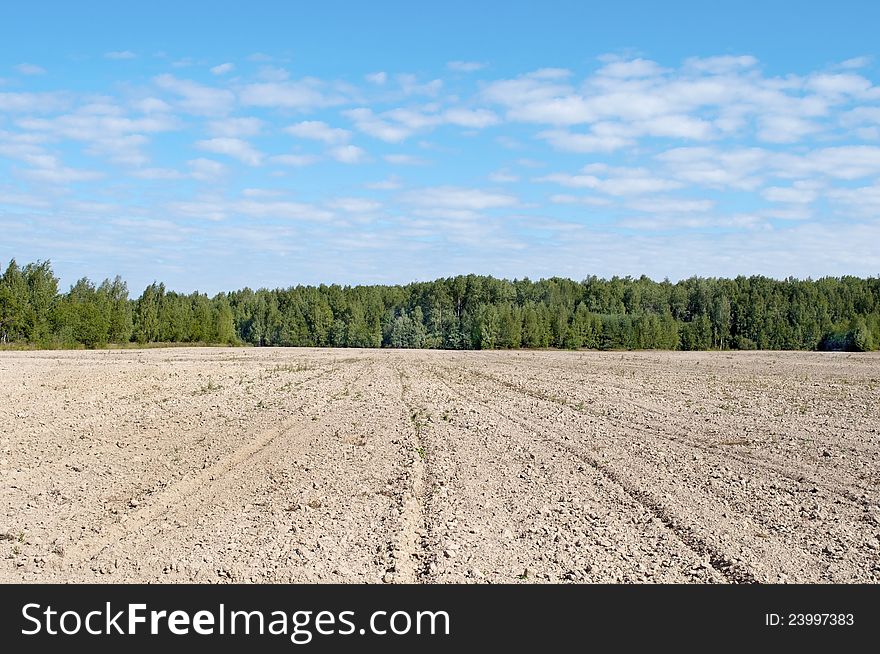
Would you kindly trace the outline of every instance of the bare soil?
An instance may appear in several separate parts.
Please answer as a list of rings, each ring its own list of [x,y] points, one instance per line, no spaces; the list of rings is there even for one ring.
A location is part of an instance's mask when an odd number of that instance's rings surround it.
[[[179,348],[88,352],[0,352],[0,582],[367,582],[380,583],[511,582],[690,582],[694,583],[877,582],[880,576],[880,355],[840,353],[520,352]]]

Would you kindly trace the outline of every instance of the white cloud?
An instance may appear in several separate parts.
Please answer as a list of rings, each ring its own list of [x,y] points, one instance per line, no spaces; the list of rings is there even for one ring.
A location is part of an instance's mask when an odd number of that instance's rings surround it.
[[[395,122],[406,129],[411,134],[417,131],[431,128],[438,124],[438,117],[431,115],[422,110],[413,108],[396,108],[383,113],[382,117]]]
[[[439,112],[436,107],[420,108],[399,108],[390,110],[376,116],[371,109],[362,107],[343,112],[345,116],[352,120],[356,129],[366,134],[387,142],[396,143],[403,141],[419,131],[427,131],[442,125],[452,125],[474,129],[478,129],[497,124],[499,119],[493,112],[483,109],[451,108]]]
[[[109,214],[121,211],[119,205],[103,202],[73,200],[66,203],[66,207],[75,211],[90,214]]]
[[[873,141],[880,140],[880,126],[872,126],[870,127],[864,127],[854,130],[854,134],[860,139],[867,141]]]
[[[284,195],[284,192],[276,189],[246,188],[241,191],[243,196],[251,198],[269,198],[280,197]]]
[[[318,157],[313,155],[291,154],[284,154],[282,155],[276,155],[271,157],[270,160],[273,163],[286,166],[297,167],[302,167],[314,164],[319,161]]]
[[[383,156],[383,159],[389,163],[397,165],[412,166],[420,166],[425,165],[429,162],[422,158],[411,155],[399,153],[395,153],[393,154],[388,154]]]
[[[367,154],[362,148],[352,145],[343,145],[329,149],[328,153],[332,158],[341,163],[350,164],[356,164],[364,162],[367,158]]]
[[[264,202],[253,200],[243,200],[230,204],[230,211],[252,217],[315,221],[325,221],[331,219],[333,214],[309,204],[287,201],[268,201]]]
[[[664,69],[659,66],[656,62],[639,58],[627,60],[623,59],[609,60],[604,66],[597,71],[597,74],[609,77],[618,78],[635,78],[656,76],[663,73]]]
[[[855,96],[863,96],[871,89],[872,85],[870,81],[863,77],[854,73],[834,74],[823,73],[813,75],[806,81],[806,87],[811,90],[823,95],[834,96],[850,95]]]
[[[53,157],[45,152],[42,146],[34,142],[25,141],[19,136],[3,132],[0,132],[0,156],[15,160],[22,161],[30,165],[43,166],[40,162],[41,158],[45,157],[47,161]]]
[[[114,51],[106,52],[104,55],[105,58],[113,60],[128,60],[136,58],[136,54],[131,51],[126,50],[124,51]]]
[[[867,124],[876,124],[880,125],[880,107],[876,106],[860,106],[841,114],[840,121],[843,126],[850,127]]]
[[[469,73],[484,69],[487,64],[479,62],[457,61],[451,61],[447,63],[447,68],[456,72]]]
[[[667,172],[672,178],[692,184],[717,188],[729,188],[748,191],[761,186],[767,177],[786,179],[809,179],[817,176],[831,179],[852,180],[880,174],[880,147],[865,145],[853,145],[813,149],[799,154],[754,148],[738,148],[725,151],[717,148],[676,148],[657,155],[656,159],[664,164]]]
[[[230,72],[235,68],[234,64],[226,62],[226,63],[220,64],[210,68],[210,72],[214,75],[221,76],[219,75],[224,75]]]
[[[372,213],[382,208],[382,203],[366,198],[344,197],[333,199],[327,203],[329,207],[349,213]]]
[[[506,169],[503,169],[490,173],[489,180],[498,183],[514,183],[520,181],[520,177]]]
[[[553,204],[576,204],[590,206],[608,206],[613,202],[609,199],[604,197],[592,196],[577,196],[569,194],[552,194],[549,199]]]
[[[564,68],[552,67],[546,67],[534,71],[525,75],[534,79],[543,80],[559,80],[568,78],[572,76],[572,71]]]
[[[655,117],[645,121],[638,121],[633,124],[633,133],[640,135],[693,140],[706,140],[714,137],[714,130],[711,122],[695,117],[684,115],[676,115],[672,114]]]
[[[322,222],[332,218],[332,213],[309,204],[282,200],[265,200],[249,197],[245,199],[234,200],[218,199],[206,199],[191,201],[174,201],[167,204],[167,208],[172,214],[186,218],[208,220],[217,222],[225,221],[235,216],[266,219]]]
[[[710,211],[714,206],[714,202],[710,200],[703,200],[680,198],[658,197],[628,202],[627,206],[632,209],[650,213],[681,214],[698,213]]]
[[[402,182],[398,176],[395,175],[391,175],[384,180],[365,184],[365,188],[376,190],[396,190],[402,188]]]
[[[305,121],[286,127],[284,131],[296,137],[322,141],[328,144],[332,144],[343,143],[349,140],[351,136],[351,132],[340,128],[334,128],[321,121]]]
[[[402,93],[407,96],[418,95],[423,95],[433,97],[437,96],[443,87],[443,82],[439,79],[432,80],[429,82],[419,82],[415,75],[407,74],[400,74],[395,78],[399,85]]]
[[[21,175],[31,180],[61,186],[81,182],[87,182],[100,179],[104,176],[102,172],[65,166],[53,155],[35,155],[23,158],[34,167],[20,171]]]
[[[776,186],[766,188],[761,191],[761,195],[767,200],[773,202],[807,204],[815,201],[819,196],[816,183],[799,181],[787,187],[780,187]]]
[[[308,78],[297,81],[269,82],[251,84],[244,87],[240,93],[240,100],[244,105],[302,110],[307,110],[339,104],[345,99],[337,93],[325,93],[324,84],[318,80]]]
[[[609,168],[605,166],[586,166],[581,174],[555,173],[537,178],[533,181],[554,183],[565,187],[593,189],[609,195],[620,196],[654,193],[680,188],[682,184],[674,180],[661,178],[652,175],[650,171],[640,168]],[[593,173],[605,173],[606,177],[600,177]]]
[[[258,166],[262,163],[263,155],[258,151],[248,142],[237,138],[220,137],[198,141],[195,146],[202,150],[232,157],[250,166]]]
[[[265,123],[260,119],[253,117],[235,117],[207,122],[207,130],[210,134],[221,137],[249,137],[258,135],[263,130]]]
[[[190,171],[190,175],[197,180],[207,182],[215,181],[224,176],[227,172],[227,168],[219,162],[210,159],[202,158],[198,158],[187,161]]]
[[[57,116],[49,119],[28,118],[19,120],[17,125],[29,130],[49,132],[57,136],[74,140],[91,141],[112,138],[118,135],[136,133],[154,133],[172,131],[179,127],[178,122],[172,117],[161,115],[136,118],[129,118],[123,115],[120,108],[114,106],[108,111],[89,111],[89,107],[82,107],[76,113]]]
[[[739,230],[746,229],[754,229],[764,226],[766,222],[761,216],[745,213],[724,216],[696,215],[668,216],[633,217],[623,219],[617,222],[621,227],[643,231],[661,230],[668,231],[679,231],[684,229],[726,228]]]
[[[13,205],[32,208],[48,208],[52,204],[45,198],[30,194],[16,193],[9,193],[0,188],[0,205]]]
[[[129,166],[143,166],[149,163],[149,157],[140,150],[148,141],[147,137],[140,134],[128,134],[126,135],[119,135],[114,138],[103,139],[90,142],[84,152],[94,156],[105,157],[114,163]]]
[[[839,64],[839,67],[843,69],[857,69],[867,67],[871,62],[871,57],[865,56],[861,56],[859,57],[851,58],[844,61]]]
[[[29,63],[23,63],[15,66],[16,71],[20,73],[20,74],[32,76],[37,75],[42,75],[46,73],[46,69],[37,65]]]
[[[866,186],[834,189],[827,192],[828,198],[843,206],[844,211],[849,215],[854,215],[870,219],[875,221],[880,215],[880,180],[872,185]]]
[[[387,81],[388,77],[387,73],[383,72],[378,72],[365,75],[365,79],[369,82],[373,84],[380,85],[384,85]]]
[[[563,130],[546,130],[539,133],[538,137],[545,140],[554,148],[563,151],[582,153],[605,152],[612,152],[633,144],[633,139],[620,133],[615,134],[612,130],[605,134],[589,133],[574,133]]]
[[[474,211],[515,206],[519,202],[517,197],[509,194],[478,189],[452,186],[442,186],[424,188],[407,192],[402,195],[402,200],[408,204],[424,208],[456,209]]]
[[[63,109],[70,105],[70,100],[66,94],[51,92],[41,92],[37,93],[27,92],[0,92],[0,111],[11,113],[49,113]]]
[[[865,145],[852,145],[849,146],[830,147],[812,150],[802,155],[782,153],[773,156],[771,162],[777,175],[781,177],[803,177],[818,174],[838,179],[853,180],[874,175],[880,175],[880,147]]]
[[[51,118],[30,118],[20,119],[17,123],[21,128],[35,132],[42,132],[56,139],[66,139],[88,143],[87,153],[107,158],[116,163],[135,166],[142,166],[148,162],[148,158],[140,150],[149,140],[143,135],[171,131],[179,128],[178,122],[172,117],[166,115],[148,116],[137,118],[127,118],[119,106],[107,104],[81,106],[76,113],[62,115]]]
[[[670,176],[682,182],[716,188],[732,188],[742,190],[752,190],[761,184],[765,175],[769,157],[767,151],[757,148],[736,148],[728,150],[700,147],[685,147],[668,150],[656,156],[657,160],[664,164]]]
[[[409,137],[412,133],[412,130],[401,126],[393,124],[380,118],[374,114],[372,110],[368,108],[358,108],[343,112],[344,115],[353,121],[355,128],[364,133],[384,141],[394,143],[402,141]]]
[[[793,115],[768,115],[760,118],[760,128],[758,132],[758,139],[773,143],[792,143],[800,141],[805,136],[820,131],[821,127],[813,122]]]
[[[138,111],[145,114],[158,113],[166,113],[171,111],[172,107],[167,103],[157,98],[151,97],[146,97],[132,102],[132,107]]]
[[[654,177],[647,174],[642,175],[624,176],[601,180],[597,189],[603,192],[613,195],[630,195],[660,192],[679,188],[683,185],[676,181]]]
[[[759,212],[759,215],[769,219],[783,220],[788,221],[802,221],[807,220],[813,217],[814,213],[812,209],[808,204],[803,203],[801,204],[790,204],[768,209],[764,209]]]
[[[267,82],[283,82],[289,79],[290,75],[286,69],[280,67],[270,66],[263,66],[258,70],[257,77],[261,80]]]
[[[208,220],[217,222],[225,220],[229,217],[228,208],[224,203],[218,202],[196,201],[175,201],[168,203],[167,208],[174,215],[190,219],[195,219]]]
[[[170,168],[165,168],[154,167],[150,168],[143,168],[131,171],[131,176],[136,178],[150,180],[174,180],[181,179],[185,177],[180,171]]]
[[[472,109],[454,108],[443,112],[439,118],[439,122],[458,126],[477,129],[486,127],[498,124],[499,120],[497,116],[491,111],[483,109]]]
[[[700,58],[690,58],[685,61],[685,68],[703,73],[716,74],[723,74],[730,73],[752,68],[758,64],[758,60],[754,57],[749,55],[736,56],[732,55],[725,55],[723,56],[706,57]]]
[[[178,96],[177,105],[183,110],[196,115],[215,115],[228,113],[232,108],[235,102],[235,96],[231,91],[202,85],[192,81],[177,78],[169,74],[163,74],[154,78],[154,83],[160,88]]]
[[[537,78],[532,75],[526,75],[514,80],[497,81],[487,85],[483,96],[490,102],[506,106],[508,118],[516,121],[565,126],[592,121],[599,117],[586,99],[577,95],[571,87],[554,79]]]
[[[609,152],[637,145],[644,136],[694,141],[703,141],[743,132],[756,125],[755,133],[760,140],[775,143],[794,143],[828,130],[826,119],[833,107],[852,99],[880,99],[880,90],[864,77],[851,73],[819,73],[802,77],[771,78],[760,75],[755,58],[747,55],[688,59],[679,69],[665,69],[650,60],[603,57],[604,65],[576,86],[565,70],[555,75],[540,71],[491,82],[482,91],[481,98],[488,103],[503,106],[509,120],[548,126],[537,134],[557,149],[576,152]],[[570,132],[567,128],[586,124],[586,131]]]

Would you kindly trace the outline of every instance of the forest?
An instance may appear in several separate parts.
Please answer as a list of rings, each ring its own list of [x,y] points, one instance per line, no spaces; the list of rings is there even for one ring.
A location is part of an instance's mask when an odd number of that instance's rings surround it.
[[[581,281],[559,278],[509,280],[477,275],[467,275],[401,285],[328,285],[233,291],[210,296],[197,292],[181,294],[153,282],[136,298],[130,297],[127,285],[120,277],[97,284],[83,277],[63,293],[48,261],[19,265],[12,259],[0,278],[0,346],[61,348],[153,343],[226,344],[230,345],[471,349],[560,348],[571,349],[780,349],[869,351],[880,348],[880,278],[837,277],[777,280],[761,276],[654,281],[644,276],[604,279],[592,276]]]

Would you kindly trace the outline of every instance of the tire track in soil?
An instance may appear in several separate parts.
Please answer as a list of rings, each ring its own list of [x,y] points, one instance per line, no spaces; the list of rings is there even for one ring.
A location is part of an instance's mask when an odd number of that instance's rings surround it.
[[[731,459],[748,466],[755,466],[784,477],[794,482],[821,487],[826,491],[862,506],[867,506],[871,502],[862,496],[873,490],[856,484],[833,483],[811,476],[804,470],[791,472],[767,459],[726,450],[719,450],[717,444],[702,439],[697,436],[685,437],[678,435],[688,433],[688,426],[680,420],[676,425],[681,431],[672,434],[656,429],[651,429],[610,416],[583,409],[577,409],[567,402],[548,393],[537,392],[489,373],[473,370],[472,374],[499,384],[521,394],[540,400],[552,402],[562,407],[597,419],[617,427],[645,434],[687,447],[699,450],[716,457]],[[667,425],[675,421],[670,416],[650,407],[617,395],[613,401],[624,404],[644,412],[648,412],[657,417],[660,425]],[[852,490],[861,491],[861,496]]]
[[[464,465],[461,478],[453,473],[455,490],[451,516],[462,510],[467,511],[463,531],[459,531],[452,540],[464,546],[442,573],[440,580],[460,582],[465,578],[481,578],[488,571],[508,582],[515,576],[521,579],[532,578],[533,564],[541,570],[535,580],[554,578],[575,583],[621,581],[643,583],[652,579],[669,583],[694,582],[698,576],[705,582],[725,582],[725,578],[702,561],[647,509],[610,480],[558,446],[545,447],[505,414],[483,411],[473,388],[463,394],[428,378],[437,374],[422,374],[422,396],[436,400],[431,406],[446,416],[437,425],[455,460],[461,463],[482,461],[496,469],[481,471],[477,465]],[[516,561],[528,571],[519,576],[507,566]],[[535,456],[531,449],[534,444],[544,451]],[[483,521],[474,522],[475,515],[482,515]],[[465,448],[457,453],[456,443]]]
[[[643,581],[655,577],[680,583],[709,575],[708,581],[724,581],[720,576],[685,563],[694,559],[691,552],[652,520],[653,516],[613,485],[601,488],[607,481],[563,452],[547,448],[535,455],[530,446],[532,442],[515,428],[499,426],[473,403],[435,382],[430,374],[420,371],[425,362],[419,361],[411,377],[410,393],[427,414],[427,457],[432,480],[432,493],[427,507],[432,551],[436,553],[431,571],[431,583],[538,582],[554,579],[568,583]],[[584,485],[584,474],[591,478]]]
[[[160,489],[168,489],[208,466],[221,464],[224,459],[235,454],[237,443],[228,441],[227,433],[241,431],[244,425],[261,416],[260,410],[278,410],[278,402],[261,403],[255,407],[251,401],[250,387],[244,384],[244,373],[239,372],[239,384],[228,384],[226,393],[206,399],[204,389],[187,388],[176,392],[174,407],[168,408],[165,404],[171,397],[172,389],[152,387],[159,395],[147,395],[143,377],[130,387],[118,386],[133,393],[115,398],[120,405],[126,406],[125,401],[137,398],[140,406],[126,413],[102,415],[100,404],[90,416],[80,419],[79,438],[104,449],[108,469],[112,464],[115,473],[122,475],[121,484],[105,488],[97,499],[98,511],[74,512],[57,518],[56,532],[71,534],[89,528],[91,532],[97,533],[95,525],[105,524],[108,509],[115,512],[129,509],[129,499],[146,505],[158,490],[146,478],[173,476],[170,481],[157,480],[155,485]],[[277,387],[269,390],[274,398],[333,372],[335,362],[295,369],[296,375],[317,369],[319,373],[294,380],[285,375],[275,378],[271,370],[257,369],[246,384],[270,379]],[[219,412],[209,430],[204,427],[200,419],[203,412],[214,411],[208,405],[214,402],[223,403],[224,407],[242,407],[236,416],[230,416],[228,411]],[[153,465],[145,468],[130,457],[115,458],[117,448],[135,453],[135,457],[145,450],[154,456]],[[81,406],[89,404],[85,398],[105,398],[107,394],[86,384],[82,394],[77,391],[76,402]],[[61,412],[46,416],[46,424],[40,423],[41,433],[62,433],[51,426],[69,410],[65,399],[65,407]],[[190,412],[183,414],[190,420],[181,422],[178,407],[187,404],[190,395],[197,397]],[[183,458],[197,459],[203,455],[205,459],[201,468],[175,465]],[[82,458],[69,462],[61,459],[67,469],[91,461]],[[180,430],[177,437],[168,436],[168,430]],[[189,380],[196,385],[202,380],[200,375]],[[150,367],[160,371],[163,366],[156,364]],[[120,420],[123,433],[116,433]],[[70,549],[75,547],[75,543],[63,545]],[[222,371],[221,378],[227,376],[229,371]],[[138,366],[147,365],[138,359]],[[175,457],[169,460],[172,449]],[[94,422],[94,431],[89,427]]]
[[[820,509],[838,515],[840,511],[850,510],[856,513],[851,520],[829,522],[816,530],[797,528],[802,518],[786,523],[781,514],[777,513],[767,516],[755,507],[761,507],[765,500],[757,495],[751,503],[746,503],[726,485],[712,485],[710,492],[726,505],[764,527],[767,533],[779,533],[783,539],[788,536],[797,540],[798,544],[787,542],[780,549],[792,554],[797,546],[802,553],[801,561],[810,565],[818,576],[811,580],[840,580],[839,575],[851,576],[828,548],[830,543],[846,541],[850,537],[837,531],[854,521],[858,522],[873,504],[869,496],[856,496],[832,486],[808,481],[807,475],[794,475],[756,460],[715,448],[704,448],[687,440],[681,440],[653,430],[635,425],[591,411],[580,410],[550,393],[529,389],[479,370],[469,370],[470,374],[522,395],[547,403],[553,404],[573,414],[587,416],[625,432],[630,432],[675,445],[707,452],[716,463],[716,468],[724,466],[725,462],[734,461],[746,467],[747,473],[752,466],[796,483],[822,489],[830,495],[840,499],[832,501],[823,500],[817,504]],[[857,555],[862,557],[862,565],[871,567],[870,556]],[[769,538],[765,533],[761,538]]]
[[[713,570],[729,582],[738,584],[759,582],[753,572],[745,566],[732,561],[728,556],[717,550],[696,533],[695,529],[684,523],[667,508],[648,493],[632,486],[617,474],[602,464],[595,458],[559,439],[542,435],[545,429],[531,421],[510,416],[485,401],[469,396],[455,388],[447,378],[431,369],[432,374],[452,392],[465,400],[474,402],[486,408],[502,419],[507,420],[537,434],[540,440],[563,449],[588,465],[602,476],[616,485],[628,496],[644,508],[661,522],[672,534],[698,557],[707,559]],[[446,372],[456,372],[446,367]]]
[[[182,552],[179,565],[155,579],[177,581],[232,581],[310,583],[331,581],[381,583],[393,562],[388,545],[391,535],[399,532],[401,512],[398,507],[406,468],[400,457],[400,416],[397,412],[398,393],[392,377],[377,356],[367,356],[368,371],[357,378],[350,389],[324,386],[317,390],[344,399],[321,410],[314,428],[294,438],[281,440],[266,463],[240,471],[230,489],[231,500],[224,498],[219,505],[206,507],[210,513],[200,516],[192,506],[178,516],[197,526],[186,532],[175,547],[152,548],[148,536],[140,535],[138,553],[160,567]]]
[[[407,435],[401,445],[405,463],[410,456],[406,482],[400,501],[400,531],[395,540],[388,544],[394,558],[394,569],[389,571],[395,583],[430,583],[430,574],[432,555],[428,548],[429,537],[428,513],[431,490],[430,474],[427,466],[428,452],[423,436],[422,410],[407,400],[407,374],[396,364],[393,368],[400,395],[400,413],[401,433]]]
[[[223,492],[227,483],[236,471],[246,466],[255,465],[267,458],[271,451],[271,446],[284,437],[303,437],[316,429],[312,421],[303,423],[301,417],[296,417],[253,437],[243,446],[207,468],[201,470],[194,476],[181,480],[152,496],[150,504],[139,508],[128,520],[114,523],[102,531],[97,537],[78,542],[65,549],[63,558],[57,561],[57,567],[78,567],[96,559],[111,546],[120,544],[125,539],[147,528],[169,513],[196,499],[203,505]],[[296,386],[301,387],[311,382],[324,380],[337,370],[329,366],[324,372],[298,382]],[[354,378],[346,383],[348,389],[365,374],[371,363],[365,360],[361,360],[361,369]],[[309,408],[324,408],[340,398],[336,394],[323,396],[324,402]]]

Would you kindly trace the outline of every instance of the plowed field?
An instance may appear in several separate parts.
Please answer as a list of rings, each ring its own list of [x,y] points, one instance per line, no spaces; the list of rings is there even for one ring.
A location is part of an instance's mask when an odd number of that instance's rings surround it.
[[[0,353],[0,581],[325,582],[424,583],[467,582],[877,582],[880,574],[880,356],[842,353],[524,352],[179,348],[125,351]]]

